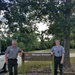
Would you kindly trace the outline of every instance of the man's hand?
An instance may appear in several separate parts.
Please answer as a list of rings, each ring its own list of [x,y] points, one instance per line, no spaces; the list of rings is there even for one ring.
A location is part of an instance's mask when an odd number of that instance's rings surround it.
[[[6,64],[8,64],[8,60],[6,60]]]
[[[7,65],[8,63],[8,56],[6,52],[5,57],[5,61]]]
[[[64,60],[64,54],[62,54],[62,58],[60,63],[63,64]]]
[[[53,54],[52,50],[51,52],[50,52],[52,56]]]
[[[23,50],[20,54],[21,58],[23,54]]]
[[[60,64],[63,64],[63,60],[61,60]]]
[[[21,58],[22,57],[22,53],[20,53]]]

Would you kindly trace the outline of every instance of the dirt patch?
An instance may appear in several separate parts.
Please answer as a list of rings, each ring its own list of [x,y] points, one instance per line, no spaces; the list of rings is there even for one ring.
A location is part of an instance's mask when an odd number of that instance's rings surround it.
[[[47,67],[43,68],[45,67],[41,68],[35,67],[33,66],[30,71],[30,73],[35,73],[33,72],[40,73],[51,73],[52,71],[52,67],[51,66]],[[73,65],[70,66],[72,67],[63,68],[63,72],[66,73],[71,73],[71,75],[72,75],[72,73],[75,75],[75,64]],[[58,68],[58,74],[60,72]]]
[[[41,68],[35,67],[31,67],[33,68],[29,71],[31,72],[51,72],[52,70],[50,66],[49,67]],[[72,67],[63,68],[63,72],[75,72],[75,65],[70,66]],[[58,69],[58,71],[59,71],[59,70]]]
[[[73,72],[74,74],[75,70],[75,64],[73,64],[69,67],[63,68],[63,72],[66,72],[64,73],[68,72],[72,73]]]
[[[51,73],[52,69],[51,71],[51,67],[47,67],[43,68],[31,67],[33,68],[29,71],[32,72],[38,72],[39,73],[44,72],[49,73],[47,72]]]

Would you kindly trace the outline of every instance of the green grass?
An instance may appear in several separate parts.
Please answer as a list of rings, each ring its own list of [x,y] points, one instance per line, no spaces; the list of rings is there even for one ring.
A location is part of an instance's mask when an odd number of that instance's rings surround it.
[[[49,53],[50,51],[50,49],[46,49],[48,50],[40,50],[30,51],[30,53],[36,52],[34,53],[39,52],[44,52]],[[70,49],[70,53],[75,53],[75,49]]]
[[[75,53],[75,49],[70,49],[70,53]]]
[[[29,52],[33,53],[33,52],[37,53],[35,52],[50,52],[50,49],[46,49],[48,50],[41,50],[29,51]]]
[[[28,72],[32,70],[35,71],[38,69],[43,68],[49,67],[51,65],[51,61],[30,61],[26,63],[25,62],[24,68],[25,66],[25,72]],[[18,68],[20,69],[18,70],[20,74],[21,72],[22,74],[22,66]]]
[[[70,58],[71,64],[75,64],[75,57],[72,57]]]

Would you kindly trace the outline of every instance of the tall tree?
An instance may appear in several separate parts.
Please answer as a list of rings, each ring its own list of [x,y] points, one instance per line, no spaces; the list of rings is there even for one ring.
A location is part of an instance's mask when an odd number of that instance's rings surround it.
[[[71,0],[65,0],[65,3],[64,1],[60,1],[58,0],[58,2],[56,2],[53,0],[42,0],[44,1],[40,0],[32,1],[30,0],[33,5],[32,6],[33,10],[34,8],[34,12],[32,13],[36,13],[33,15],[35,15],[35,19],[46,22],[48,24],[49,28],[48,32],[53,34],[54,35],[55,35],[58,39],[60,35],[63,37],[64,41],[65,55],[65,66],[68,67],[70,66],[70,51],[69,53],[70,47],[70,33],[72,25],[74,28],[75,26],[74,27],[75,22],[74,21],[75,15],[73,15],[74,11],[73,13],[72,11],[74,4],[75,3],[71,3]]]
[[[30,6],[27,1],[23,0],[9,0],[9,2],[7,4],[8,9],[7,10],[5,13],[5,17],[7,18],[8,22],[8,27],[9,29],[8,34],[12,34],[12,38],[14,38],[18,40],[19,42],[22,41],[20,42],[26,46],[22,49],[25,49],[26,51],[29,50],[35,49],[36,46],[34,46],[38,44],[36,44],[37,42],[37,36],[35,32],[37,29],[37,28],[33,22],[31,18],[30,16],[29,18],[30,13],[32,12],[30,8]]]
[[[7,10],[7,6],[6,8],[7,3],[3,0],[0,0],[0,11],[3,10]]]
[[[74,10],[72,11],[74,4],[75,3],[71,3],[71,0],[60,0],[62,1],[56,0],[57,1],[59,2],[55,2],[55,0],[14,0],[10,0],[12,4],[11,8],[10,6],[8,10],[7,19],[9,20],[8,25],[9,23],[9,29],[10,27],[11,31],[16,31],[18,27],[19,29],[22,33],[22,29],[24,26],[31,25],[31,26],[34,25],[30,23],[35,23],[41,21],[46,22],[49,28],[48,32],[50,33],[48,34],[52,34],[55,35],[58,39],[60,35],[62,36],[64,40],[65,56],[65,66],[68,67],[70,66],[70,57],[69,53],[70,45],[69,47],[70,41],[70,33],[72,25],[74,28],[75,21],[74,23],[75,19],[74,19],[75,17],[74,12],[75,12]]]

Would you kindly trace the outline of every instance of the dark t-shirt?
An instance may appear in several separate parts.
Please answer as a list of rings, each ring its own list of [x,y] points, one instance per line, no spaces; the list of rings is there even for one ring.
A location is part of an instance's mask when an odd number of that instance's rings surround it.
[[[7,47],[6,51],[4,52],[8,54],[8,59],[17,59],[18,53],[23,51],[22,50],[22,49],[18,47],[8,46],[10,47]]]

